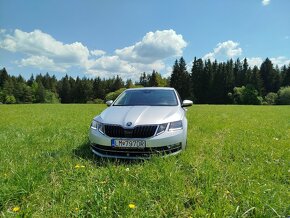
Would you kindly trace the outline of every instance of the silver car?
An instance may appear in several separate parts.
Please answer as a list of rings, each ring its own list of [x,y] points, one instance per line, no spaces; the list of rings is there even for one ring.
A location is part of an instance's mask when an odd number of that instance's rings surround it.
[[[187,130],[186,107],[192,105],[192,101],[186,99],[182,102],[176,90],[172,88],[161,88],[152,87],[148,88],[135,88],[126,90],[118,96],[116,100],[107,102],[108,108],[94,118],[90,127],[89,136],[92,152],[99,156],[106,157],[132,159],[143,159],[150,158],[153,154],[164,155],[173,155],[182,151],[186,147]]]

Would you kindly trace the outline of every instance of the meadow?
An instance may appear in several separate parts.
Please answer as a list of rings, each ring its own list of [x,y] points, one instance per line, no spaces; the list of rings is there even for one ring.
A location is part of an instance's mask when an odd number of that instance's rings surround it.
[[[189,124],[187,149],[179,155],[165,158],[155,157],[150,160],[140,161],[125,161],[96,158],[90,151],[88,139],[88,130],[92,118],[106,107],[105,105],[92,105],[36,104],[34,105],[0,105],[0,217],[170,217],[286,217],[290,215],[289,199],[290,151],[290,106],[237,106],[195,105],[188,109],[187,115]]]

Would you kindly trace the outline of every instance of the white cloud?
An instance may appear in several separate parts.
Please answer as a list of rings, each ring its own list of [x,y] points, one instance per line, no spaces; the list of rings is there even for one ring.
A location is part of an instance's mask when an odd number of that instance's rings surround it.
[[[204,55],[202,59],[206,60],[209,59],[212,61],[215,59],[215,54],[213,52],[209,52],[211,53],[206,53],[208,54]]]
[[[161,61],[157,61],[153,63],[148,64],[138,63],[131,63],[127,61],[121,59],[117,56],[115,55],[113,56],[104,56],[99,58],[92,62],[91,61],[92,64],[88,70],[89,74],[98,76],[102,75],[102,77],[109,77],[114,76],[118,74],[119,75],[124,79],[128,79],[130,78],[134,80],[138,80],[141,72],[149,72],[153,70],[153,69],[159,71],[164,69],[165,68],[165,64]]]
[[[95,75],[102,75],[106,77],[117,74],[117,73],[123,77],[121,78],[132,78],[138,80],[141,72],[151,72],[153,69],[159,72],[165,70],[167,74],[165,63],[164,64],[164,60],[171,57],[182,55],[183,50],[187,44],[183,39],[182,35],[178,35],[174,30],[164,30],[162,31],[150,32],[145,35],[142,40],[138,42],[133,45],[120,49],[115,49],[115,54],[111,55],[104,55],[100,57],[93,61],[91,59],[89,62],[88,73]]]
[[[164,69],[166,68],[165,63],[161,60],[157,60],[159,61],[156,61],[152,63],[148,64],[140,63],[133,63],[133,67],[134,66],[139,69],[142,71],[140,72],[145,72],[152,71],[153,69],[159,72]]]
[[[90,50],[80,42],[75,42],[70,44],[66,44],[57,40],[50,35],[39,30],[35,30],[31,32],[27,32],[17,29],[10,34],[6,31],[1,29],[0,34],[1,39],[0,44],[0,48],[5,50],[23,55],[23,59],[14,62],[20,67],[32,67],[44,70],[49,70],[59,72],[68,72],[69,68],[77,67],[87,73],[104,77],[109,77],[118,74],[125,78],[139,79],[140,72],[149,72],[154,69],[160,72],[166,68],[164,60],[168,58],[182,55],[183,50],[187,45],[182,36],[177,34],[174,30],[166,30],[153,32],[149,32],[144,36],[142,40],[130,46],[120,49],[116,49],[114,54],[106,56],[106,52],[102,50]]]
[[[242,54],[242,48],[239,47],[239,43],[231,40],[227,40],[229,41],[222,42],[217,44],[217,45],[213,50],[213,51],[206,54],[203,58],[204,60],[208,59],[212,60],[216,59],[221,61],[222,60],[236,57]]]
[[[61,72],[65,72],[65,69],[62,67],[57,67],[57,66],[52,59],[50,59],[44,56],[32,56],[30,57],[25,59],[21,59],[21,61],[16,61],[16,63],[20,66],[24,67],[27,66],[31,66],[44,70],[49,70]]]
[[[219,61],[224,61],[230,58],[239,57],[241,56],[242,52],[242,48],[239,47],[239,43],[230,40],[225,42],[219,43],[217,45],[213,50],[213,51],[206,54],[203,58],[205,60],[209,59],[213,61],[213,60],[217,59]],[[274,66],[278,65],[280,67],[284,65],[289,65],[290,63],[290,59],[284,56],[280,56],[278,57],[274,57],[270,58]],[[247,58],[248,64],[252,67],[256,66],[260,67],[260,66],[263,62],[265,59],[261,57],[249,57],[251,58]],[[191,63],[187,66],[191,67]]]
[[[102,71],[113,72],[125,72],[129,73],[132,72],[133,68],[128,62],[122,60],[117,56],[104,56],[97,59],[92,63],[94,63],[90,68],[90,69],[94,69]]]
[[[269,58],[271,61],[274,67],[277,65],[279,66],[277,67],[281,67],[285,65],[288,66],[290,63],[290,59],[284,56],[278,56],[280,57],[275,57]],[[253,57],[251,58],[247,58],[249,66],[253,67],[256,66],[260,67],[261,65],[265,60],[265,57],[264,59],[260,57]]]
[[[265,6],[269,5],[270,4],[270,0],[262,0],[262,4]]]
[[[247,59],[249,66],[254,67],[255,66],[260,67],[260,66],[264,60],[260,57],[254,57],[250,58],[247,58]]]
[[[288,66],[290,63],[290,59],[284,56],[280,56],[278,57],[274,57],[269,59],[272,61],[272,62],[275,68],[276,64],[277,65],[280,67],[284,66],[284,65]]]
[[[90,51],[91,55],[98,56],[102,56],[106,54],[106,52],[102,50],[94,50]]]
[[[103,56],[95,60],[90,68],[89,67],[88,73],[95,75],[101,74],[106,77],[117,73],[126,79],[131,78],[138,80],[141,72],[151,72],[153,69],[159,72],[164,70],[168,73],[165,66],[164,59],[180,55],[182,55],[183,50],[187,44],[183,39],[182,35],[178,35],[174,30],[164,30],[162,31],[150,32],[145,35],[142,40],[138,42],[131,46],[126,47],[121,49],[116,49],[114,55],[110,56]]]
[[[0,34],[4,34],[6,31],[6,29],[0,29]]]
[[[97,59],[93,62],[93,64],[87,71],[88,74],[96,76],[99,76],[103,78],[107,78],[118,75],[124,80],[131,78],[130,79],[138,80],[139,75],[140,77],[140,72],[132,65],[129,62],[121,60],[118,56],[104,56]]]
[[[156,61],[165,59],[171,57],[178,56],[182,55],[182,51],[187,45],[186,41],[183,39],[182,35],[178,35],[174,30],[170,29],[171,30],[166,30],[153,32],[149,32],[144,36],[142,40],[138,42],[131,46],[122,49],[118,49],[114,52],[122,59],[132,62],[141,63],[152,63]]]
[[[173,68],[172,70],[172,66],[170,67],[169,65],[167,68],[166,66],[166,71],[165,72],[162,76],[165,78],[167,78],[171,76]],[[191,68],[190,70],[187,72],[191,72]]]
[[[167,66],[164,61],[168,58],[174,57],[182,55],[184,49],[187,45],[182,36],[177,34],[174,30],[166,30],[147,33],[142,40],[130,46],[120,49],[116,49],[114,54],[106,56],[106,52],[102,50],[90,50],[80,42],[76,42],[68,44],[58,41],[48,34],[39,30],[35,30],[31,32],[25,32],[17,29],[10,35],[6,29],[0,29],[0,48],[15,53],[20,53],[24,56],[19,60],[13,62],[22,67],[32,67],[44,70],[59,72],[68,72],[70,68],[76,67],[89,74],[107,78],[114,76],[119,75],[125,80],[130,78],[134,80],[138,80],[141,72],[146,72],[150,73],[153,69],[164,74],[162,76],[170,76],[172,70],[171,66]],[[229,40],[224,42],[218,43],[214,49],[202,58],[207,59],[223,61],[230,58],[240,57],[242,53],[242,49],[237,42]],[[290,59],[284,56],[270,58],[274,66],[276,65],[281,66],[290,64]],[[250,66],[260,66],[265,59],[259,57],[246,58]],[[191,62],[187,66],[191,68]],[[290,38],[286,35],[285,39]]]
[[[79,42],[75,42],[71,44],[65,44],[55,39],[51,36],[39,30],[35,30],[32,32],[26,32],[16,29],[12,35],[6,34],[3,41],[0,44],[0,48],[13,52],[19,52],[24,54],[28,56],[28,60],[33,60],[40,59],[38,57],[45,57],[50,60],[54,60],[49,64],[55,64],[50,68],[63,69],[60,71],[65,71],[68,65],[71,66],[86,66],[89,55],[89,51],[88,48],[84,46]],[[35,63],[28,61],[26,66],[28,66],[28,63]]]

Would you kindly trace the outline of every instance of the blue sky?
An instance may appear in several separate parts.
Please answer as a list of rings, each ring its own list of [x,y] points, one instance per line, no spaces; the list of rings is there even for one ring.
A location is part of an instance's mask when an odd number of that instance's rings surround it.
[[[189,66],[195,56],[206,59],[215,59],[222,61],[232,58],[242,58],[247,57],[251,65],[259,65],[267,57],[271,58],[272,62],[280,66],[290,64],[290,0],[204,0],[164,1],[148,0],[144,1],[136,0],[88,0],[84,1],[70,0],[55,1],[13,0],[0,0],[0,68],[5,67],[11,75],[16,75],[20,74],[27,78],[32,74],[46,73],[55,74],[59,79],[66,74],[74,77],[79,76],[95,77],[93,76],[110,77],[119,74],[123,79],[131,78],[138,81],[141,71],[151,73],[153,68],[165,76],[170,75],[173,63],[176,58],[183,56]]]

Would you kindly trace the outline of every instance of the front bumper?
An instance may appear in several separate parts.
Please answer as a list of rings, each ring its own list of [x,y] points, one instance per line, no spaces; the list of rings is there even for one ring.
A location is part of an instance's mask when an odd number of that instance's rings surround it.
[[[137,149],[127,148],[129,149],[123,148],[119,148],[108,146],[104,146],[96,144],[91,144],[91,146],[92,152],[101,157],[117,158],[130,159],[147,159],[151,158],[152,155],[158,155],[163,156],[172,155],[180,153],[182,149],[181,144],[181,143],[170,146],[155,147],[149,148]]]
[[[132,159],[149,159],[153,155],[158,155],[163,156],[174,155],[180,153],[185,146],[185,134],[183,130],[172,131],[168,131],[159,135],[148,138],[141,138],[146,141],[146,148],[126,148],[112,147],[111,142],[112,138],[102,134],[98,130],[90,128],[89,138],[91,145],[92,152],[101,157],[115,158]]]

